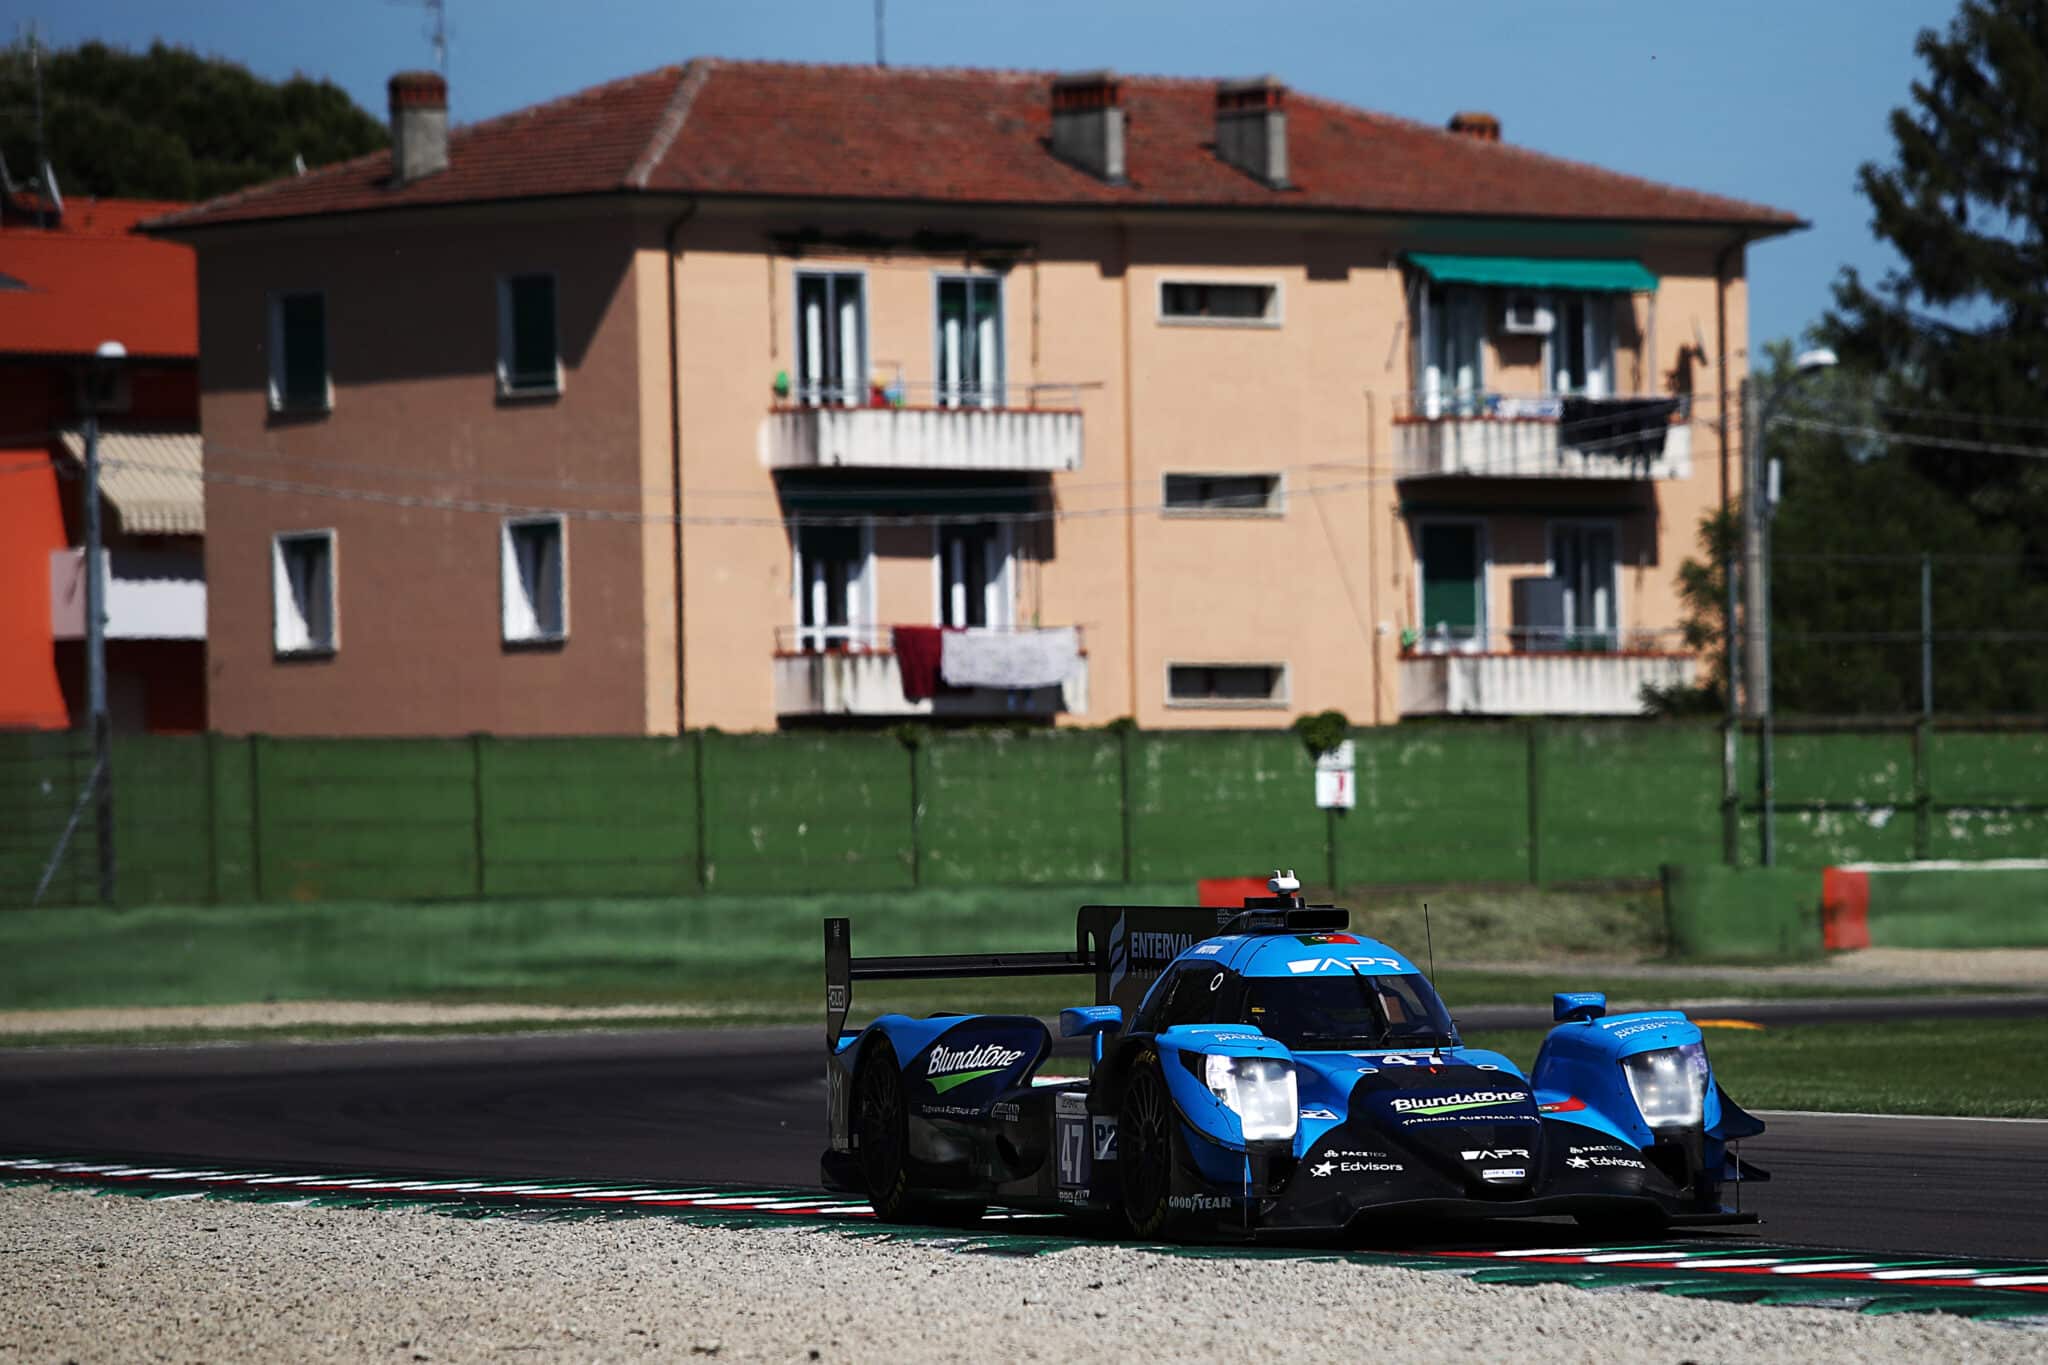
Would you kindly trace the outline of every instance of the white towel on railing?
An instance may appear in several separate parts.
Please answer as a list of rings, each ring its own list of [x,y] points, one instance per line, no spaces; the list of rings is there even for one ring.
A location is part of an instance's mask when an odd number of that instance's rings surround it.
[[[1061,685],[1073,670],[1079,655],[1078,631],[1071,627],[1039,629],[946,631],[942,637],[941,678],[947,686],[1029,689]]]

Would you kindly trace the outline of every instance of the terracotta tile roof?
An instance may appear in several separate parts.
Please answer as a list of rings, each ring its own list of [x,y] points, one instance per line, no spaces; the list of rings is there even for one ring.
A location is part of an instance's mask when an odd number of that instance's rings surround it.
[[[196,262],[190,247],[135,234],[134,223],[178,206],[147,200],[72,201],[59,228],[0,228],[0,306],[0,354],[90,355],[103,340],[118,339],[133,356],[196,357],[198,344]]]
[[[1741,224],[1767,233],[1800,226],[1797,215],[1739,200],[1678,188],[1297,93],[1288,96],[1290,189],[1273,190],[1219,160],[1213,150],[1215,81],[1141,77],[1123,79],[1129,185],[1111,186],[1050,154],[1050,73],[704,61],[652,71],[452,132],[449,170],[398,189],[388,187],[388,151],[219,199],[151,224],[164,229],[403,206],[611,191],[1108,207],[1248,207],[1356,212]]]

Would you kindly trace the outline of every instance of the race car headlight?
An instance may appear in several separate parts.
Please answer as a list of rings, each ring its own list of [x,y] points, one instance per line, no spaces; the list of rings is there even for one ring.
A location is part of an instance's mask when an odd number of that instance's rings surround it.
[[[1205,1081],[1210,1091],[1238,1116],[1245,1141],[1288,1140],[1294,1137],[1298,1121],[1297,1085],[1293,1067],[1289,1062],[1255,1057],[1211,1056],[1205,1059]]]
[[[1630,1090],[1644,1121],[1653,1128],[1694,1126],[1702,1122],[1708,1067],[1704,1046],[1698,1042],[1677,1047],[1647,1051],[1624,1058],[1622,1063]]]

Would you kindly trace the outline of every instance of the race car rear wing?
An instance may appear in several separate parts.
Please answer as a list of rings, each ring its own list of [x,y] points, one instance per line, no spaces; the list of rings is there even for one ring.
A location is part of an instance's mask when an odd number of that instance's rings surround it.
[[[1096,1004],[1118,1004],[1129,1021],[1152,983],[1171,961],[1196,943],[1225,931],[1292,928],[1343,929],[1348,922],[1347,912],[1329,907],[1302,907],[1298,900],[1249,898],[1241,908],[1084,905],[1077,913],[1075,950],[1068,952],[921,955],[854,958],[851,952],[849,919],[825,919],[826,1039],[828,1050],[836,1049],[843,1034],[855,982],[1093,974]]]

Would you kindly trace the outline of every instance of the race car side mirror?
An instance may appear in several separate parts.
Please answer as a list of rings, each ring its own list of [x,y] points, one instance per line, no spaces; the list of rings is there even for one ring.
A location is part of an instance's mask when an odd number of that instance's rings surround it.
[[[1553,995],[1553,1017],[1556,1022],[1584,1021],[1588,1022],[1606,1015],[1606,998],[1603,992],[1560,992]]]
[[[1123,1012],[1120,1006],[1111,1004],[1063,1008],[1060,1014],[1060,1032],[1062,1037],[1072,1037],[1096,1035],[1108,1035],[1120,1032],[1123,1026]]]

